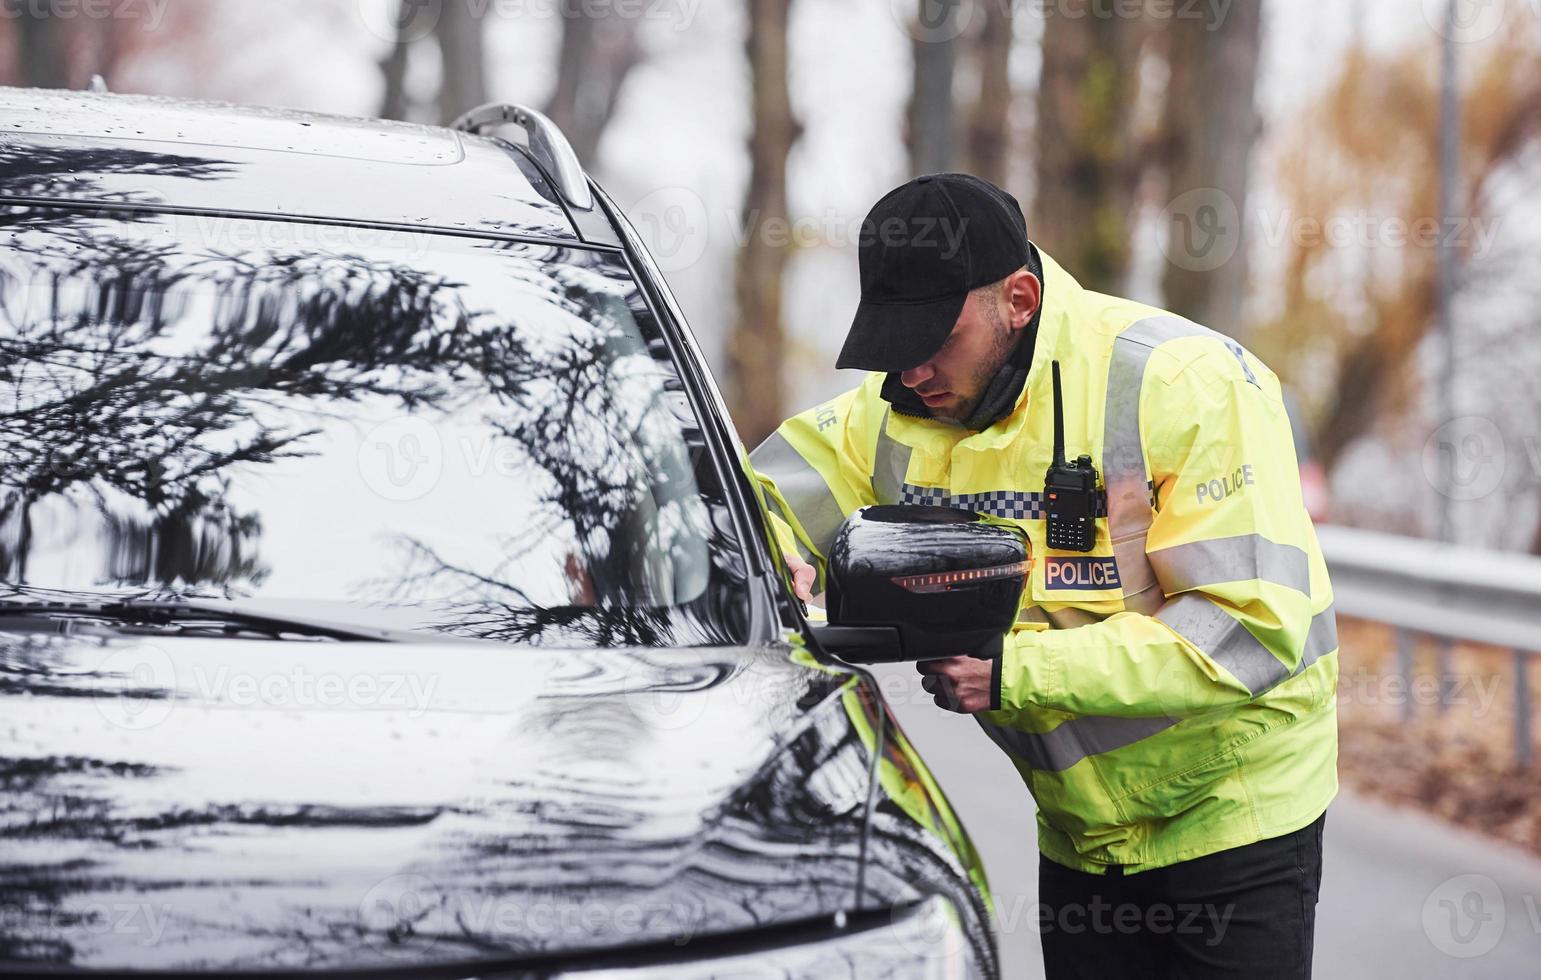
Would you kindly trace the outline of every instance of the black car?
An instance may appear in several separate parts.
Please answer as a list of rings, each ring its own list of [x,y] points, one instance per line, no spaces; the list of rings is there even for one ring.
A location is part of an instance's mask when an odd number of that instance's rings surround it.
[[[5,790],[0,865],[0,973],[342,974],[465,977],[990,977],[998,974],[986,879],[966,834],[865,671],[836,658],[788,591],[740,445],[676,305],[630,227],[543,117],[516,107],[488,106],[448,129],[143,97],[0,89],[0,765]]]

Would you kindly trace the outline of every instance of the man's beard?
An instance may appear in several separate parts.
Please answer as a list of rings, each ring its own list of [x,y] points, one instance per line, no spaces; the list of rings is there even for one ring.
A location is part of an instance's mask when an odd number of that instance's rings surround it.
[[[934,418],[958,426],[973,415],[991,382],[1011,356],[1020,337],[1009,329],[998,306],[992,302],[988,307],[987,316],[994,333],[993,344],[986,359],[972,377],[970,387],[972,394],[955,408],[949,408],[934,414]]]

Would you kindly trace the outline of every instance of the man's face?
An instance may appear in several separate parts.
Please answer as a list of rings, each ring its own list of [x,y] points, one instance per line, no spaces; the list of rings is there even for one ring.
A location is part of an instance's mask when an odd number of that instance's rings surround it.
[[[1025,317],[1012,308],[1010,285],[997,285],[970,292],[959,318],[942,348],[923,364],[902,373],[899,380],[917,393],[937,419],[959,424],[974,412],[990,381],[1006,362],[1022,335],[1021,327],[1011,325],[1019,318],[1025,327],[1026,318],[1036,306],[1036,297]]]

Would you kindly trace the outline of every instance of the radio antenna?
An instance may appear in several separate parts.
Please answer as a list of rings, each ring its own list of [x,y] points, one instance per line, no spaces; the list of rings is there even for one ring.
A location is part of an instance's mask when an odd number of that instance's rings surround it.
[[[1064,428],[1060,368],[1058,360],[1052,362],[1054,430],[1053,459],[1053,465],[1057,467],[1066,466]]]

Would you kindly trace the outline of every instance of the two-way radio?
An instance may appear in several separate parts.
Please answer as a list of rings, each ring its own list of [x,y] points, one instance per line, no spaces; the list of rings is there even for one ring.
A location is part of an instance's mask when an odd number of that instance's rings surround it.
[[[1046,543],[1050,549],[1086,552],[1094,549],[1096,536],[1095,504],[1098,476],[1090,455],[1080,455],[1074,463],[1066,463],[1060,368],[1056,360],[1052,364],[1054,428],[1053,461],[1045,477]]]

